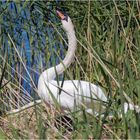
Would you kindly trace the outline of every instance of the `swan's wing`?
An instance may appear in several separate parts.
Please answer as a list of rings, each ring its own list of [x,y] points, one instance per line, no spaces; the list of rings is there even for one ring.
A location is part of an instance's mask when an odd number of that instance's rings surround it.
[[[91,100],[105,101],[106,103],[107,99],[105,95],[101,89],[100,87],[85,81],[71,80],[73,81],[68,80],[63,82],[60,81],[59,84],[59,91],[58,91],[60,96],[61,102],[68,102],[70,104],[74,104],[74,102],[80,103],[81,105],[81,102],[85,102],[87,104],[91,102]]]

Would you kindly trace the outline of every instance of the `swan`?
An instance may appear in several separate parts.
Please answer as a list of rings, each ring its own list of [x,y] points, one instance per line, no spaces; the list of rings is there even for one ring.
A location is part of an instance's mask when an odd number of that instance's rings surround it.
[[[52,104],[54,105],[56,101],[62,108],[73,110],[75,107],[82,106],[82,105],[86,107],[87,111],[88,113],[89,111],[89,110],[88,106],[92,103],[99,101],[103,102],[107,102],[107,98],[102,90],[99,86],[95,85],[94,84],[87,81],[74,80],[70,80],[60,81],[55,80],[56,76],[61,74],[69,67],[73,60],[75,55],[75,53],[77,46],[77,41],[73,24],[69,16],[58,9],[57,12],[58,17],[60,17],[63,28],[67,36],[68,40],[68,50],[66,55],[64,59],[61,63],[42,72],[39,78],[38,83],[38,94],[43,101],[48,104]]]
[[[87,113],[93,114],[93,110],[94,110],[94,114],[97,115],[99,114],[99,109],[101,112],[101,107],[105,109],[104,103],[108,103],[108,100],[106,96],[100,87],[94,84],[87,81],[75,80],[71,80],[59,81],[55,80],[56,76],[60,75],[61,74],[69,67],[73,60],[75,55],[75,53],[77,46],[77,41],[73,24],[70,17],[60,9],[56,9],[58,10],[56,11],[58,16],[61,20],[62,26],[67,36],[68,40],[68,50],[64,59],[61,63],[42,72],[39,78],[38,83],[38,94],[43,101],[48,105],[50,104],[53,105],[57,102],[60,106],[61,108],[73,110],[78,107],[83,106],[84,106]],[[125,102],[124,105],[124,113],[126,114],[129,109],[132,110],[136,110],[136,112],[140,112],[140,111],[139,107]],[[98,110],[92,108],[96,108],[95,104],[99,103],[100,109],[98,107]],[[92,107],[91,109],[91,105],[92,103]]]
[[[87,112],[91,114],[92,112],[93,114],[93,107],[96,107],[93,105],[94,103],[95,105],[98,100],[100,104],[99,106],[104,108],[103,103],[108,103],[108,100],[106,96],[100,87],[94,84],[87,81],[75,80],[71,80],[59,81],[55,80],[56,76],[61,74],[69,67],[73,60],[75,55],[75,53],[77,46],[77,41],[73,24],[70,17],[65,13],[59,9],[56,10],[58,16],[61,20],[62,26],[67,36],[68,40],[68,50],[66,55],[64,59],[61,63],[42,72],[39,78],[38,83],[38,94],[40,97],[47,105],[50,104],[54,105],[57,101],[61,108],[73,110],[78,107],[83,106],[84,106]],[[131,110],[135,110],[140,113],[140,111],[139,107],[125,102],[124,105],[124,113],[126,114],[129,109]],[[94,112],[96,116],[97,115],[98,115],[99,110]],[[92,109],[90,106],[92,103]]]

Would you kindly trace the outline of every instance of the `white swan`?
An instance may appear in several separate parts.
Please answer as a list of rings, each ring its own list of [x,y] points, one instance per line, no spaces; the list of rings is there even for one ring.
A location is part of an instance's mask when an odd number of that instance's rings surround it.
[[[93,99],[99,100],[103,102],[107,102],[107,99],[105,95],[99,86],[98,86],[86,81],[73,80],[57,81],[55,80],[56,76],[62,74],[65,70],[65,69],[69,67],[69,66],[73,60],[74,57],[77,44],[74,28],[74,27],[71,20],[69,16],[65,15],[62,11],[57,10],[57,13],[58,15],[61,19],[62,25],[66,33],[68,40],[68,50],[66,55],[63,61],[59,64],[54,67],[48,69],[43,72],[42,73],[39,78],[38,85],[38,93],[41,99],[42,99],[48,104],[54,104],[55,101],[57,101],[62,108],[73,109],[77,106],[85,105],[89,111],[88,105],[92,103],[92,104],[96,101]]]

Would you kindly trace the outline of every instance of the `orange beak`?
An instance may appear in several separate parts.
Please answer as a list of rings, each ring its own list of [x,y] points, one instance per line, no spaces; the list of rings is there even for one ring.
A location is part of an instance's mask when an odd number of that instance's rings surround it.
[[[58,15],[61,19],[62,20],[66,19],[65,18],[64,14],[63,14],[59,11],[57,9],[57,13]]]

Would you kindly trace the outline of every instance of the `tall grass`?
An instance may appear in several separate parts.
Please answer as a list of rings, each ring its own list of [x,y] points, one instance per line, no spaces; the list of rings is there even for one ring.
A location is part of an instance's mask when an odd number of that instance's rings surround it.
[[[89,138],[102,139],[108,138],[109,139],[140,139],[140,118],[136,111],[129,110],[125,115],[124,112],[123,104],[129,100],[126,95],[131,98],[131,102],[140,106],[140,45],[140,5],[139,1],[114,1],[71,1],[63,2],[61,1],[58,3],[60,7],[64,7],[74,23],[78,44],[75,60],[70,67],[66,70],[64,79],[71,79],[86,80],[101,86],[109,100],[109,103],[105,112],[105,116],[102,118],[89,115],[85,111],[83,107],[81,112],[67,112],[73,118],[73,131],[69,132],[63,127],[56,129],[55,125],[56,117],[63,115],[52,106],[51,109],[46,107],[44,104],[36,105],[21,112],[13,115],[5,116],[0,118],[0,125],[5,135],[9,138],[45,138],[85,139]],[[12,98],[16,95],[23,99],[24,95],[18,94],[17,90],[20,94],[22,89],[18,82],[18,78],[16,76],[14,81],[8,81],[13,78],[10,74],[11,64],[9,57],[7,62],[3,54],[0,53],[0,57],[4,59],[0,60],[1,66],[1,76],[6,82],[5,86],[0,89],[0,94],[7,93],[7,99],[6,101],[1,98],[0,103],[7,104],[7,100],[11,98],[12,108],[16,103],[16,107],[21,106],[21,103],[17,104]],[[55,42],[60,41],[64,45],[64,41],[59,32],[65,39],[65,33],[61,32],[60,25],[62,24],[52,23],[51,24],[55,30],[54,37],[54,42],[50,42],[48,36],[46,36],[46,47],[43,51],[38,45],[35,55],[45,52],[45,60],[46,64],[49,60],[52,52],[54,56],[52,60],[52,64],[55,65],[58,57],[54,50],[53,46]],[[17,43],[13,41],[11,36],[8,37],[10,47],[11,46],[15,48],[17,59],[22,64],[21,71],[27,67],[24,65],[26,58],[19,55],[15,45]],[[31,46],[32,47],[33,36],[29,33],[29,38]],[[40,72],[43,71],[41,60],[37,59],[40,62],[38,66],[40,68]],[[43,23],[50,26],[50,22],[41,19]],[[113,114],[113,119],[108,119],[109,114]],[[4,75],[5,66],[7,72],[9,76]],[[27,1],[23,8],[25,8],[28,3]],[[38,2],[45,7],[43,2]],[[33,100],[30,96],[28,100]],[[65,53],[67,49],[63,48]],[[38,70],[33,68],[35,72]],[[33,94],[37,94],[35,90]],[[120,113],[123,116],[120,118]],[[51,2],[55,5],[57,3]],[[8,94],[8,93],[10,93],[10,98]],[[32,87],[36,88],[35,85]],[[58,54],[60,53],[58,49]],[[38,36],[39,41],[41,42]]]

